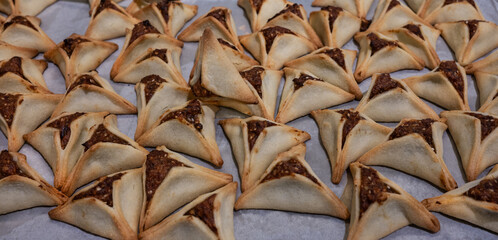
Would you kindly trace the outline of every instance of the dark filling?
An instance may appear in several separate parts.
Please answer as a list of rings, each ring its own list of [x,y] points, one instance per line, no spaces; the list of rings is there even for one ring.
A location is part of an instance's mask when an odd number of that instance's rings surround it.
[[[162,83],[166,82],[166,80],[157,75],[149,75],[143,78],[142,78],[140,82],[146,85],[144,89],[146,102],[146,105],[150,100],[156,91],[160,86]]]
[[[408,24],[402,27],[406,29],[407,29],[411,32],[416,35],[423,40],[424,40],[424,38],[421,31],[420,26],[421,25],[412,24]]]
[[[291,5],[287,5],[286,8],[285,8],[268,20],[268,22],[279,16],[284,14],[288,12],[292,13],[299,17],[299,18],[303,19],[303,17],[300,10],[300,4],[295,3]]]
[[[200,78],[195,84],[191,86],[191,88],[192,92],[195,97],[209,97],[214,95],[213,93],[202,86]]]
[[[323,80],[316,78],[313,77],[309,75],[301,73],[301,74],[298,78],[294,78],[293,80],[294,84],[294,91],[295,91],[302,87],[308,80],[319,81],[323,81]]]
[[[445,0],[444,5],[443,3],[443,7],[447,5],[459,2],[465,2],[465,1],[469,3],[475,8],[476,8],[476,6],[474,0]]]
[[[26,78],[23,73],[22,64],[22,60],[21,58],[16,56],[17,57],[12,57],[12,58],[4,63],[0,68],[0,76],[2,76],[7,73],[10,72],[15,74],[19,76],[24,79],[26,79]]]
[[[267,121],[252,120],[252,121],[247,122],[248,136],[249,149],[252,150],[256,141],[261,133],[265,128],[274,126],[277,124]]]
[[[85,75],[81,75],[76,81],[71,84],[67,91],[68,92],[72,91],[75,88],[80,85],[92,85],[100,87],[102,87],[101,84],[96,81],[93,76],[86,74]]]
[[[292,176],[296,174],[302,175],[317,184],[319,184],[317,179],[309,173],[305,167],[296,159],[291,159],[289,160],[280,162],[274,166],[274,167],[268,175],[261,181],[262,183],[268,181],[275,179],[278,179],[287,176]]]
[[[290,34],[294,35],[295,34],[291,31],[289,29],[278,26],[273,26],[275,27],[269,27],[262,30],[261,30],[265,39],[266,45],[266,51],[268,54],[270,50],[276,37],[283,34]]]
[[[337,48],[333,48],[335,49],[329,49],[319,52],[326,54],[332,59],[340,66],[345,70],[346,70],[344,55],[341,49]]]
[[[400,5],[399,1],[397,0],[392,0],[389,4],[387,10],[388,11],[392,9],[394,7]]]
[[[458,68],[455,62],[456,61],[442,61],[436,71],[439,71],[444,73],[444,74],[448,79],[458,93],[462,100],[464,99],[464,82],[463,77]]]
[[[166,177],[171,169],[178,166],[185,167],[189,167],[181,162],[171,158],[168,155],[168,153],[160,150],[153,150],[147,155],[147,159],[145,164],[146,168],[146,175],[145,184],[147,199],[147,203],[151,200],[159,186]]]
[[[121,11],[113,4],[112,0],[101,0],[96,10],[94,17],[95,17],[99,14],[104,10],[107,9],[111,9],[117,11],[121,13]]]
[[[394,41],[390,41],[383,39],[379,38],[375,33],[369,33],[367,36],[367,37],[370,41],[370,46],[372,50],[371,55],[373,55],[378,51],[384,48],[384,47],[393,46],[398,47],[398,44]]]
[[[73,113],[75,114],[68,115],[60,118],[54,121],[47,125],[49,127],[58,129],[60,133],[59,133],[61,145],[62,149],[65,149],[69,140],[71,135],[71,131],[70,124],[75,120],[85,114],[83,113]]]
[[[14,115],[15,114],[19,99],[21,96],[21,94],[16,94],[0,93],[0,113],[5,120],[8,126],[10,127],[13,121]]]
[[[474,36],[478,28],[479,24],[479,22],[485,22],[481,20],[463,20],[459,22],[461,22],[465,23],[468,27],[469,33],[469,41]]]
[[[256,9],[256,13],[259,13],[260,12],[263,1],[264,0],[252,0],[251,2],[253,7]]]
[[[222,23],[224,27],[228,30],[229,28],[227,23],[227,19],[226,12],[224,9],[217,9],[207,14],[207,17],[213,17],[221,23]]]
[[[4,31],[6,29],[13,24],[19,24],[24,25],[35,30],[36,31],[38,31],[34,26],[26,17],[20,16],[15,16],[9,21],[5,23],[4,23],[3,27]]]
[[[200,119],[198,115],[202,114],[202,107],[200,101],[196,99],[195,99],[191,101],[190,101],[186,107],[180,110],[177,110],[169,113],[161,120],[161,124],[167,121],[174,119],[183,119],[190,123],[191,124],[199,131],[203,130],[203,126],[200,122]]]
[[[364,18],[361,18],[360,32],[363,32],[367,30],[372,22],[371,20],[368,20]]]
[[[388,73],[384,73],[380,75],[379,75],[374,83],[370,94],[369,99],[371,99],[380,94],[393,89],[398,88],[404,89],[402,85],[398,82],[392,79]]]
[[[227,46],[237,51],[239,50],[233,45],[221,38],[219,38],[217,39],[220,44]]]
[[[474,117],[480,120],[481,126],[481,142],[498,127],[498,119],[488,115],[486,115],[475,113],[468,112],[464,114],[466,114]]]
[[[94,145],[101,142],[105,142],[114,143],[118,144],[129,145],[129,143],[114,134],[108,130],[107,130],[103,124],[100,124],[95,131],[90,139],[84,143],[82,144],[85,148],[84,152],[85,151],[86,151]]]
[[[24,173],[13,159],[13,158],[7,150],[3,150],[0,154],[0,180],[4,178],[8,177],[12,175],[16,175],[30,178],[29,176]]]
[[[203,222],[204,222],[217,236],[218,232],[215,221],[213,209],[214,209],[214,202],[216,198],[217,194],[214,194],[209,197],[184,214],[186,215],[184,216],[193,216],[198,218]]]
[[[367,211],[371,204],[376,203],[381,204],[387,199],[388,195],[387,193],[392,193],[399,194],[398,192],[383,182],[381,180],[376,170],[371,168],[363,167],[361,169],[361,173],[360,198],[360,218],[366,210]]]
[[[114,181],[120,180],[124,173],[119,173],[109,177],[104,177],[98,180],[99,182],[96,186],[86,191],[80,193],[74,197],[73,201],[76,200],[92,197],[97,199],[107,204],[108,206],[113,207],[113,193],[112,195]]]
[[[248,70],[241,72],[240,71],[241,76],[249,82],[255,89],[260,97],[262,98],[262,73],[265,71],[264,68],[260,67],[255,67]]]
[[[341,120],[342,120],[346,121],[344,123],[342,135],[342,144],[341,146],[343,147],[348,134],[349,134],[352,129],[359,123],[359,121],[364,119],[364,118],[360,116],[359,112],[352,110],[338,110],[337,112],[341,114],[342,115]]]
[[[74,50],[80,43],[85,42],[89,42],[89,40],[78,37],[74,38],[70,38],[64,39],[63,43],[61,47],[67,54],[69,58],[70,57],[71,57]]]
[[[145,56],[140,60],[140,62],[153,57],[157,57],[164,61],[166,63],[168,63],[167,53],[167,49],[156,49],[154,50]]]
[[[494,99],[496,99],[498,96],[498,91],[493,98]]]
[[[322,7],[321,10],[329,12],[329,18],[328,18],[330,30],[332,33],[333,27],[333,25],[338,16],[343,10],[343,9],[339,7],[328,6],[326,7]]]
[[[157,3],[157,7],[160,11],[163,18],[165,22],[168,22],[169,20],[169,7],[171,6],[171,2],[168,0],[164,0],[162,1]]]
[[[160,32],[153,26],[152,26],[148,20],[146,20],[134,25],[128,46],[130,45],[137,39],[141,36],[147,34],[151,33],[155,33],[159,34]]]
[[[420,135],[431,147],[435,152],[436,150],[432,134],[432,124],[436,121],[432,119],[423,119],[421,120],[412,120],[406,121],[394,129],[394,131],[390,134],[389,139],[390,140],[402,137],[409,134],[415,133]]]
[[[495,179],[485,179],[483,180],[477,185],[468,190],[464,195],[472,198],[478,201],[483,201],[498,204],[498,178],[493,178]]]

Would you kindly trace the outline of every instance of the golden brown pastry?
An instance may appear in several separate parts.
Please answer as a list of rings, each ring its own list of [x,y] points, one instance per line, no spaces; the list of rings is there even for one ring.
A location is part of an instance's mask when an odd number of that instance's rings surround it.
[[[359,32],[362,22],[360,18],[349,12],[339,7],[329,6],[325,7],[322,7],[320,11],[311,12],[309,20],[310,24],[322,41],[323,45],[336,48],[340,48],[345,44],[353,37],[355,33]]]
[[[34,0],[36,1],[30,0],[0,0],[0,11],[8,15],[15,14],[35,16],[37,15],[50,5],[58,0]]]
[[[460,0],[456,1],[440,0],[429,0],[431,1],[426,1],[419,11],[419,15],[423,18],[428,22],[432,24],[447,22],[457,21],[462,20],[469,20],[474,19],[485,20],[478,6],[474,0]]]
[[[13,14],[9,16],[6,20],[0,27],[0,41],[19,47],[24,48],[35,49],[39,52],[45,52],[55,47],[55,43],[50,39],[40,27],[41,19],[31,16],[25,16]]]
[[[289,5],[293,4],[286,0],[238,0],[238,5],[243,8],[247,17],[249,21],[253,32],[260,30],[269,20]]]
[[[373,2],[373,0],[315,0],[312,2],[312,6],[316,6],[323,7],[329,6],[340,7],[344,9],[361,18],[365,18]]]
[[[476,72],[482,72],[496,74],[498,75],[498,51],[494,51],[484,58],[478,61],[469,64],[465,66],[466,73],[471,74],[475,73]]]
[[[15,56],[7,60],[0,61],[0,92],[7,93],[51,93],[48,89],[43,77],[43,73],[47,67],[47,63],[42,60],[34,60],[26,58],[16,57]]]
[[[132,16],[127,12],[120,6],[112,0],[96,0],[97,2],[91,5],[91,16],[89,24],[85,34],[85,36],[98,40],[106,40],[124,36],[127,28],[132,28],[134,24],[135,24],[141,21]]]
[[[475,72],[474,74],[479,91],[481,106],[478,111],[487,113],[498,116],[498,75],[496,74],[481,72]]]
[[[0,60],[7,60],[13,57],[31,58],[35,57],[38,53],[38,50],[31,48],[21,47],[10,44],[0,40]]]

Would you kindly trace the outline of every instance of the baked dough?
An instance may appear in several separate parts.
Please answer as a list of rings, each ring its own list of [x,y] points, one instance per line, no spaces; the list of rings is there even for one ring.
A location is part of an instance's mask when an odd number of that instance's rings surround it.
[[[46,8],[58,0],[4,0],[0,0],[0,11],[8,15],[17,14],[26,16],[28,15],[32,16],[36,16]]]
[[[496,74],[481,72],[475,72],[474,74],[479,92],[481,102],[481,106],[478,111],[487,113],[498,116],[498,75]]]
[[[43,73],[47,67],[47,63],[42,60],[34,60],[26,58],[16,57],[15,56],[7,60],[0,61],[0,92],[7,93],[50,93],[43,77]]]
[[[481,72],[490,73],[498,75],[498,51],[494,51],[484,58],[478,61],[469,64],[465,66],[466,73],[470,74],[474,74],[476,72]]]
[[[21,47],[10,44],[0,40],[0,60],[7,60],[15,56],[25,58],[32,58],[36,56],[38,54],[38,50],[31,48]]]
[[[14,14],[9,16],[0,28],[0,41],[19,47],[24,48],[35,49],[39,52],[45,52],[55,47],[56,45],[46,34],[40,27],[41,20],[39,18],[31,16],[23,16]]]
[[[315,0],[312,2],[312,6],[319,7],[324,7],[329,6],[340,7],[344,9],[361,18],[365,19],[368,12],[373,2],[373,0]]]
[[[140,21],[127,12],[120,6],[112,0],[96,0],[99,1],[91,5],[91,17],[86,31],[85,36],[98,40],[107,40],[119,37],[124,36],[126,32],[126,29],[131,28]]]
[[[469,20],[474,19],[485,20],[479,8],[474,0],[453,1],[439,0],[432,0],[430,1],[425,1],[425,3],[419,11],[419,15],[423,18],[428,22],[432,24],[447,22],[457,21],[462,20]]]
[[[288,5],[293,4],[286,0],[238,0],[238,5],[243,8],[248,19],[250,23],[252,31],[255,32],[259,30],[267,23],[269,19],[273,17],[281,11]]]
[[[335,48],[340,48],[345,44],[353,37],[355,33],[359,32],[362,20],[353,14],[338,7],[329,6],[327,7],[323,7],[318,11],[310,12],[309,23],[318,35],[324,45]]]

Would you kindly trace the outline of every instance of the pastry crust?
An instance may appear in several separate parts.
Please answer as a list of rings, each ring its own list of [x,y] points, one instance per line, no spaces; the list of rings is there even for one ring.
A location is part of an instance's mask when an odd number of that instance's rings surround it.
[[[466,174],[467,181],[473,181],[488,167],[498,163],[497,155],[498,157],[498,132],[497,128],[498,124],[498,119],[494,116],[486,113],[466,111],[445,111],[441,113],[441,117],[447,119],[448,128],[457,147],[465,174]]]
[[[286,125],[270,121],[260,117],[253,116],[245,119],[240,119],[236,118],[220,120],[219,123],[222,127],[231,144],[232,150],[238,167],[241,180],[241,189],[244,191],[250,188],[255,184],[278,154],[288,150],[293,147],[310,139],[310,135],[308,133]]]
[[[464,20],[474,19],[485,20],[479,8],[475,2],[478,1],[448,1],[448,3],[444,0],[432,0],[426,2],[419,11],[419,15],[431,24]]]
[[[362,93],[353,75],[353,66],[357,51],[351,50],[327,47],[323,47],[307,55],[286,63],[285,66],[296,69],[307,71],[326,82],[338,87],[345,91],[354,95],[357,100],[362,99]]]
[[[426,3],[431,1],[429,0],[405,0],[406,4],[418,15],[420,15],[420,13],[422,10],[425,4],[428,4]]]
[[[42,155],[51,168],[54,175],[54,187],[58,189],[62,188],[72,170],[84,152],[84,148],[83,144],[90,138],[90,128],[96,125],[103,123],[104,117],[109,114],[105,112],[97,113],[65,113],[57,117],[50,120],[32,132],[24,135],[25,140]]]
[[[141,146],[153,147],[163,145],[172,150],[184,153],[207,161],[218,167],[222,167],[223,163],[215,138],[215,128],[214,121],[216,109],[196,99],[188,102],[178,107],[172,108],[163,113],[160,117],[152,126],[152,127],[136,140]],[[171,136],[175,136],[173,139]]]
[[[221,46],[225,54],[237,69],[238,71],[242,71],[256,65],[259,65],[259,62],[255,60],[249,56],[244,53],[243,49],[237,49],[235,46],[228,42],[220,38],[217,39]]]
[[[378,165],[390,167],[421,178],[430,182],[438,187],[448,191],[457,187],[457,184],[447,167],[443,159],[443,145],[442,138],[447,126],[442,122],[431,119],[414,120],[410,119],[404,119],[393,129],[388,138],[359,158],[358,162],[367,165]]]
[[[471,223],[494,232],[498,234],[498,226],[495,221],[498,217],[498,204],[496,201],[496,194],[498,174],[498,167],[495,166],[488,175],[480,179],[468,183],[454,190],[448,192],[440,196],[423,200],[422,203],[428,210],[442,213]],[[481,191],[487,191],[495,196],[494,200],[491,198],[487,198],[487,200],[474,198],[473,196],[484,197],[485,193]],[[483,189],[483,184],[487,184],[485,188]],[[476,192],[477,188],[481,190]]]
[[[45,53],[44,57],[58,66],[65,79],[66,87],[67,88],[71,85],[72,81],[77,74],[94,70],[109,56],[118,49],[118,45],[114,43],[106,42],[93,39],[73,33],[73,34]]]
[[[143,184],[144,184],[142,213],[139,228],[141,232],[152,227],[179,208],[201,195],[215,190],[232,182],[233,177],[229,174],[215,171],[195,164],[178,154],[169,150],[163,146],[157,148],[149,154],[143,168]]]
[[[409,88],[407,84],[400,80],[391,78],[389,74],[375,74],[372,78],[372,82],[369,89],[356,108],[356,110],[366,115],[375,121],[388,122],[398,122],[405,118],[420,119],[428,118],[439,119],[438,115],[426,104]]]
[[[434,25],[442,31],[442,35],[446,42],[453,51],[458,62],[462,65],[467,65],[498,47],[498,41],[490,41],[490,39],[498,39],[498,27],[495,23],[482,20],[466,20],[468,21],[449,22],[441,23]]]
[[[237,182],[233,182],[212,192],[201,195],[178,211],[162,221],[155,226],[139,234],[139,238],[144,240],[153,239],[170,239],[174,240],[189,239],[234,240],[233,217],[233,208],[235,200],[237,186]]]
[[[243,8],[248,19],[250,23],[252,31],[255,32],[259,30],[274,16],[284,9],[288,4],[293,4],[286,0],[264,0],[260,1],[250,0],[238,0],[238,5]]]
[[[56,45],[45,33],[40,27],[41,19],[31,16],[24,16],[13,14],[8,17],[1,27],[0,34],[0,41],[23,48],[35,49],[39,52],[45,52],[55,47]]]
[[[102,123],[94,125],[91,127],[83,144],[84,148],[83,153],[68,176],[62,188],[62,192],[70,195],[78,188],[100,177],[115,173],[124,170],[136,168],[142,166],[146,158],[148,151],[135,142],[124,134],[119,131],[117,127],[117,120],[116,115],[109,115],[104,118]]]
[[[323,45],[335,48],[340,48],[350,40],[354,35],[356,33],[360,31],[361,23],[361,19],[349,12],[342,9],[343,8],[330,6],[328,7],[322,7],[320,11],[315,11],[310,13],[309,22],[312,27],[318,35]]]
[[[123,36],[126,34],[126,29],[134,27],[132,26],[140,22],[140,21],[127,12],[120,6],[112,0],[97,0],[91,7],[91,16],[89,24],[87,29],[85,33],[85,36],[98,40],[107,40]]]
[[[343,219],[349,218],[349,213],[346,207],[332,191],[322,182],[318,178],[304,159],[306,148],[305,144],[299,144],[287,151],[279,154],[273,161],[255,185],[245,191],[238,199],[235,205],[235,210],[246,209],[267,209],[308,213],[329,215]]]
[[[285,123],[306,115],[313,111],[330,107],[354,100],[354,95],[343,90],[318,78],[309,72],[290,68],[284,68],[284,71],[286,80],[282,94],[276,121],[281,123]]]
[[[0,92],[7,93],[50,93],[43,77],[43,73],[47,67],[47,63],[42,60],[35,60],[18,57],[13,57],[6,60],[0,61]]]
[[[0,160],[2,163],[2,167],[0,170],[0,174],[3,178],[0,178],[0,200],[2,203],[0,206],[0,215],[20,210],[41,206],[51,206],[61,204],[65,201],[67,197],[48,184],[36,171],[27,164],[26,156],[22,154],[13,152],[8,152],[5,150],[0,153]],[[13,170],[15,172],[9,172]]]
[[[0,60],[7,60],[11,58],[16,56],[24,58],[31,58],[35,57],[38,53],[38,50],[30,48],[15,46],[0,40]]]
[[[34,130],[43,122],[50,117],[50,115],[54,110],[61,99],[62,95],[39,93],[21,93],[23,94],[0,93],[0,104],[2,107],[2,114],[0,114],[0,129],[6,136],[8,140],[8,150],[12,152],[16,152],[21,148],[24,143],[23,135],[28,133]]]
[[[385,177],[374,169],[363,165],[359,163],[352,163],[350,167],[354,180],[353,192],[350,199],[343,199],[346,201],[351,201],[351,216],[349,232],[347,239],[379,239],[386,236],[399,229],[411,224],[415,225],[432,232],[437,232],[441,229],[438,219],[433,215],[419,202],[412,196],[395,183]],[[368,204],[366,209],[363,209],[365,203]],[[362,197],[362,192],[368,195]]]
[[[413,91],[416,94],[420,97],[439,105],[446,109],[453,110],[470,110],[469,103],[468,104],[467,77],[464,68],[454,61],[443,61],[439,66],[429,73],[419,76],[410,77],[403,80]]]
[[[340,183],[343,175],[350,163],[354,162],[367,152],[379,144],[387,139],[391,129],[380,124],[376,123],[365,115],[351,109],[339,110],[326,110],[311,111],[311,115],[317,123],[319,130],[322,144],[326,151],[331,165],[332,178],[332,182],[336,184]]]
[[[99,179],[89,186],[81,190],[72,196],[68,201],[49,212],[50,218],[70,224],[97,235],[111,239],[137,239],[137,233],[141,207],[142,205],[142,169],[134,169],[113,174]]]
[[[67,113],[82,112],[103,112],[105,111],[114,114],[133,114],[137,112],[136,107],[127,100],[116,93],[108,81],[99,76],[96,71],[91,71],[93,72],[79,74],[75,76],[64,97],[53,112],[51,117],[55,117],[65,112]]]
[[[479,72],[475,72],[474,74],[479,91],[481,106],[478,111],[481,112],[487,113],[498,116],[498,75],[490,73]]]
[[[403,4],[398,0],[380,0],[375,11],[374,15],[372,19],[372,23],[366,31],[377,31],[381,32],[394,29],[400,28],[408,24],[420,24],[430,28],[433,28],[430,23],[427,22],[418,16],[411,10],[407,6]]]
[[[3,0],[0,4],[0,11],[8,15],[14,14],[36,16],[46,8],[58,0]]]
[[[324,7],[329,6],[340,7],[344,9],[361,18],[365,19],[368,12],[373,2],[373,0],[315,0],[312,2],[312,6],[319,7]]]
[[[470,74],[474,74],[476,72],[481,72],[490,73],[498,75],[498,51],[494,51],[484,58],[478,61],[469,64],[465,66],[466,73]]]

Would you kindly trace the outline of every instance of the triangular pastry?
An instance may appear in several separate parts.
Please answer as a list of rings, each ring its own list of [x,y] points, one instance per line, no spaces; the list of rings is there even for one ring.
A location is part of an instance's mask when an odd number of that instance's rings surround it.
[[[285,123],[306,115],[312,111],[326,108],[348,102],[354,99],[354,95],[343,90],[318,78],[311,73],[307,71],[288,68],[284,68],[285,77],[286,79],[280,103],[276,121],[281,123]]]
[[[474,73],[479,91],[481,106],[478,111],[487,113],[498,116],[498,75],[496,74],[481,72],[476,72]]]
[[[432,28],[432,26],[414,13],[413,11],[403,4],[401,4],[399,0],[380,0],[373,17],[372,22],[367,31],[376,31],[381,32],[394,29],[400,28],[408,24],[421,24],[427,27]]]
[[[211,163],[217,167],[221,167],[223,163],[216,141],[214,120],[217,109],[202,103],[198,100],[194,99],[180,106],[169,109],[161,115],[157,121],[144,133],[136,141],[143,146],[152,147],[164,145],[169,149],[180,152],[203,159]]]
[[[360,17],[361,18],[365,18],[373,2],[373,0],[315,0],[312,2],[312,6],[318,7],[322,7],[331,6],[343,8],[345,10],[350,12],[356,16]]]
[[[169,63],[170,61],[176,65],[177,69],[180,69],[180,57],[183,43],[172,37],[160,33],[155,27],[151,25],[149,21],[146,20],[134,25],[133,29],[128,29],[123,47],[118,57],[112,67],[110,75],[111,79],[115,79],[118,74],[129,66],[139,62],[147,56],[147,52],[151,50],[153,51],[157,49],[167,49],[167,52],[171,52],[171,59],[167,59]],[[158,59],[153,57],[154,58],[149,58],[145,61],[143,63],[155,62],[156,64]],[[141,79],[136,79],[130,82],[138,81]],[[177,80],[174,77],[173,80]]]
[[[65,112],[69,113],[80,112],[101,112],[105,111],[114,114],[133,114],[137,112],[136,107],[123,97],[116,93],[108,81],[99,76],[96,71],[91,71],[93,72],[79,74],[75,76],[73,82],[69,85],[64,97],[52,114],[52,118]]]
[[[116,3],[111,0],[101,0],[93,5],[91,11],[91,17],[86,31],[85,36],[98,40],[106,40],[115,38],[123,36],[126,34],[126,29],[131,28],[140,21],[132,16],[124,9]]]
[[[179,86],[168,79],[164,79],[157,75],[148,75],[140,80],[140,82],[136,84],[135,89],[137,97],[138,118],[137,127],[135,133],[135,139],[137,139],[156,122],[165,111],[169,109],[183,104],[187,102],[189,92],[189,88]]]
[[[313,51],[317,49],[317,46],[306,38],[297,34],[286,28],[278,26],[271,27],[266,27],[258,31],[251,34],[240,36],[240,41],[253,56],[264,66],[273,69],[280,69],[287,62]],[[293,51],[289,51],[289,46],[292,46]]]
[[[400,80],[391,78],[390,74],[384,73],[373,75],[371,84],[368,90],[356,108],[356,110],[366,115],[375,121],[388,122],[398,122],[405,118],[420,119],[426,118],[439,119],[438,115],[411,90],[406,83]]]
[[[92,7],[96,4],[100,3],[100,0],[88,0],[89,5],[92,10],[94,8]],[[111,0],[117,3],[122,1],[124,0]],[[91,16],[91,11],[90,14]]]
[[[273,161],[256,183],[250,188],[243,192],[235,204],[235,210],[246,209],[267,209],[329,215],[343,219],[349,218],[349,213],[346,207],[334,193],[319,179],[305,160],[305,156],[306,148],[305,144],[299,144],[285,152],[280,153]]]
[[[392,72],[404,69],[414,69],[421,70],[424,66],[424,61],[413,52],[404,44],[398,41],[388,37],[380,33],[372,32],[368,33],[360,33],[355,36],[355,40],[360,44],[360,51],[358,57],[357,66],[354,73],[356,80],[360,82],[376,73],[383,73]]]
[[[27,164],[26,157],[25,155],[18,153],[10,152],[3,150],[0,154],[0,184],[0,200],[3,204],[0,204],[0,215],[16,211],[39,206],[50,206],[62,204],[67,199],[64,195],[51,186],[33,169]]]
[[[490,39],[498,39],[498,27],[495,23],[482,20],[464,20],[466,21],[450,22],[437,24],[436,27],[441,30],[443,37],[448,45],[453,51],[458,62],[463,65],[467,65],[498,47],[498,41],[490,41]]]
[[[118,45],[114,43],[100,41],[76,34],[73,34],[58,44],[55,48],[51,49],[44,54],[45,58],[59,66],[59,68],[66,81],[66,87],[70,86],[76,74],[83,73],[94,70],[109,56],[118,49]]]
[[[478,61],[469,64],[465,66],[466,73],[469,74],[473,74],[476,72],[481,72],[490,73],[498,75],[498,51],[494,51],[484,58]]]
[[[225,54],[236,68],[239,72],[240,71],[244,70],[252,66],[259,65],[259,62],[258,62],[244,53],[242,50],[238,49],[232,44],[226,41],[221,38],[218,38],[218,41],[223,49]]]
[[[206,28],[210,29],[217,38],[221,38],[226,41],[232,44],[238,49],[243,49],[238,39],[237,34],[235,23],[232,16],[231,10],[227,8],[223,7],[212,7],[210,11],[197,19],[186,28],[179,34],[177,38],[182,41],[190,42],[199,41],[201,38]]]
[[[74,194],[68,201],[49,212],[50,218],[56,220],[68,223],[91,233],[110,239],[137,239],[138,226],[142,202],[142,169],[135,169],[133,170],[125,171],[106,176],[99,179],[87,187]]]
[[[50,93],[43,77],[43,73],[47,67],[47,63],[42,60],[36,60],[18,57],[13,57],[7,60],[0,61],[0,92],[9,93]]]
[[[295,3],[293,4],[289,3],[285,8],[268,20],[264,27],[271,27],[278,26],[286,28],[295,33],[306,38],[312,42],[318,47],[322,47],[323,45],[320,39],[311,26],[308,21],[306,12],[303,5]]]
[[[238,5],[243,8],[248,19],[250,23],[252,31],[255,32],[261,29],[268,21],[271,18],[284,9],[287,5],[292,4],[286,0],[238,0]]]
[[[421,97],[437,104],[445,109],[454,110],[470,110],[468,102],[467,85],[467,77],[464,68],[454,61],[444,61],[439,64],[439,66],[432,71],[423,75],[410,77],[403,80],[413,91],[416,94]]]
[[[45,33],[40,27],[41,20],[35,17],[31,16],[10,15],[2,25],[0,32],[0,40],[7,43],[18,47],[35,49],[39,52],[45,52],[55,47],[56,45]]]
[[[62,188],[68,176],[72,171],[78,160],[84,152],[84,148],[83,143],[85,143],[89,137],[89,129],[93,126],[103,123],[104,117],[108,115],[105,111],[98,113],[66,113],[61,115],[56,118],[50,120],[31,133],[24,135],[24,139],[42,155],[52,169],[54,176],[54,187],[58,189]]]
[[[255,184],[278,154],[288,150],[293,147],[310,139],[310,135],[308,133],[286,125],[270,121],[260,117],[251,117],[244,119],[233,118],[221,120],[219,123],[222,127],[231,144],[232,149],[238,167],[241,180],[241,188],[243,192]]]
[[[345,91],[354,95],[357,100],[361,100],[362,93],[353,75],[353,66],[357,51],[337,48],[325,47],[317,50],[309,54],[286,63],[285,66],[296,69],[307,71],[311,73],[324,81],[340,88]]]
[[[63,96],[61,95],[38,93],[26,93],[22,94],[18,93],[0,93],[0,129],[6,136],[8,140],[8,150],[12,152],[16,152],[21,148],[24,143],[23,135],[32,131],[36,128],[49,117]]]
[[[448,191],[457,187],[457,184],[448,169],[443,159],[443,147],[442,138],[447,126],[442,122],[431,119],[414,120],[410,119],[404,119],[390,132],[389,137],[359,158],[358,162],[367,165],[380,165],[390,167],[421,178],[426,180],[443,189]]]
[[[468,182],[476,179],[482,171],[483,171],[488,167],[498,163],[498,128],[498,117],[485,113],[466,111],[446,111],[441,113],[441,117],[447,119],[447,124],[452,137],[457,147],[465,174]]]
[[[84,148],[81,156],[64,183],[62,191],[70,195],[78,188],[100,177],[121,171],[136,168],[142,166],[149,152],[124,134],[119,131],[117,127],[117,120],[116,115],[106,115],[102,123],[97,123],[90,128],[87,133],[82,131],[84,135],[79,137],[86,137],[82,145]],[[80,151],[76,148],[73,148],[72,151]]]
[[[494,233],[498,233],[498,226],[496,222],[498,218],[498,164],[488,175],[480,179],[468,183],[455,190],[446,193],[440,196],[423,200],[422,203],[428,210],[442,213],[471,223],[494,232]]]
[[[409,7],[419,16],[421,11],[428,2],[431,2],[431,0],[404,0]]]
[[[349,231],[347,240],[362,239],[380,239],[405,226],[412,224],[432,232],[437,232],[441,229],[438,219],[432,214],[416,199],[395,183],[385,177],[374,169],[363,165],[359,163],[353,163],[350,167],[354,180],[353,193],[350,199],[343,199],[351,202],[351,217]]]
[[[149,20],[153,26],[155,26],[160,32],[168,35],[174,37],[186,23],[194,17],[197,13],[198,5],[190,5],[183,3],[179,1],[161,0],[162,1],[156,1],[142,8],[138,11],[132,14],[133,16],[141,20]]]
[[[2,0],[0,3],[0,11],[8,15],[15,14],[35,16],[42,12],[46,8],[57,1],[55,0]]]
[[[199,42],[199,46],[196,54],[196,58],[190,76],[189,84],[192,89],[193,95],[198,98],[206,99],[208,103],[210,98],[215,98],[219,97],[246,103],[257,103],[257,97],[242,77],[236,67],[232,64],[230,60],[224,52],[222,45],[215,37],[215,35],[210,29],[206,29]]]
[[[331,165],[332,173],[332,182],[336,184],[340,183],[343,175],[349,164],[355,161],[368,151],[387,139],[391,129],[380,124],[376,123],[365,115],[351,109],[346,109],[342,110],[318,110],[311,113],[317,124],[319,129],[322,144],[326,151]]]
[[[329,7],[322,7],[320,11],[311,12],[309,19],[310,24],[322,41],[323,45],[336,48],[340,48],[350,40],[354,35],[356,33],[360,31],[361,23],[361,19],[349,12],[339,7],[327,6]]]
[[[474,19],[485,20],[479,8],[474,0],[431,0],[423,5],[423,8],[419,10],[419,15],[431,24],[441,23],[446,22],[450,22],[462,20],[469,20]]]
[[[155,239],[169,239],[173,240],[196,239],[210,239],[229,240],[234,239],[233,214],[233,208],[236,195],[237,183],[233,182],[212,192],[201,195],[178,211],[151,228],[139,234],[139,238],[144,240]]]
[[[144,178],[143,204],[140,225],[140,231],[146,230],[158,223],[177,209],[201,195],[215,190],[223,186],[232,182],[233,177],[229,174],[218,172],[195,164],[180,155],[169,150],[164,147],[158,147],[157,149],[150,152],[144,165]]]
[[[7,60],[15,56],[25,58],[32,58],[36,56],[38,54],[38,50],[31,48],[21,47],[10,44],[0,40],[0,60]]]

